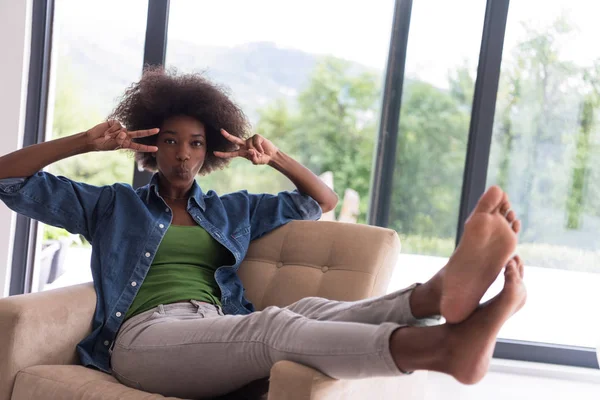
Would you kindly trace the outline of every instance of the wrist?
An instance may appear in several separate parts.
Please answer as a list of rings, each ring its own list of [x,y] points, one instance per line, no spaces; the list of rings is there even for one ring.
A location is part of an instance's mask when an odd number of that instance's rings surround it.
[[[94,145],[90,139],[87,131],[78,133],[72,136],[74,143],[74,149],[76,154],[80,154],[85,153],[92,152],[97,150]]]
[[[268,163],[268,165],[274,168],[281,167],[285,161],[285,155],[281,150],[277,150],[275,154],[271,156],[270,160]]]

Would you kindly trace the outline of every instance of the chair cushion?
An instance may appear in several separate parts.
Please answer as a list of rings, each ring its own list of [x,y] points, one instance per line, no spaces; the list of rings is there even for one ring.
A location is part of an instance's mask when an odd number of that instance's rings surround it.
[[[30,367],[20,371],[17,375],[11,400],[39,399],[52,400],[108,400],[165,399],[164,396],[151,394],[122,385],[113,377],[105,373],[80,366],[72,365],[43,365]],[[168,399],[176,399],[171,397]]]
[[[142,399],[146,400],[157,399],[177,399],[175,398],[152,394],[128,387],[120,383],[111,375],[92,369],[74,365],[44,365],[31,367],[21,371],[17,375],[11,400],[26,400],[37,399],[52,400],[56,399],[75,400],[99,400],[118,399],[131,400]],[[250,383],[236,391],[213,400],[266,400],[269,387],[269,379],[262,379]]]

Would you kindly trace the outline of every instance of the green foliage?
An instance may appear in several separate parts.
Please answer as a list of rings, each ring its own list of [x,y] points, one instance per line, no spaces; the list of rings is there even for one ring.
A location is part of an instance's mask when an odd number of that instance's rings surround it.
[[[596,250],[584,250],[562,245],[539,243],[526,243],[518,246],[518,254],[526,261],[526,265],[538,267],[594,273],[600,273],[600,266],[597,261],[600,257],[600,251]],[[455,238],[443,238],[427,236],[413,235],[407,235],[400,233],[399,235],[402,249],[402,253],[446,257],[454,251]]]
[[[513,49],[511,56],[503,62],[497,105],[488,181],[500,185],[510,193],[513,208],[518,210],[522,223],[521,242],[558,243],[572,242],[583,248],[595,248],[592,229],[596,224],[595,217],[600,216],[600,205],[595,195],[600,193],[599,170],[592,161],[600,155],[592,137],[597,130],[598,86],[600,80],[598,61],[592,68],[576,65],[566,57],[564,51],[572,42],[575,31],[567,19],[562,16],[548,26],[534,29],[528,24],[522,24],[527,37]],[[580,236],[581,229],[589,230],[589,236]]]
[[[380,94],[377,76],[371,73],[353,74],[350,63],[327,56],[316,67],[310,78],[309,85],[298,95],[298,104],[295,110],[283,100],[279,100],[259,111],[260,119],[257,125],[257,131],[265,136],[317,174],[332,170],[334,178],[334,188],[341,199],[346,189],[355,189],[360,195],[360,209],[359,222],[365,222],[368,203],[368,196],[374,143],[376,136],[376,123],[378,116],[378,102]]]
[[[600,273],[600,265],[598,261],[600,258],[600,251],[596,250],[589,250],[563,245],[539,243],[527,243],[519,245],[518,249],[519,255],[526,261],[526,265],[530,266],[593,273]]]
[[[405,89],[401,114],[396,162],[390,224],[393,229],[408,235],[419,235],[433,237],[451,237],[455,235],[458,217],[457,212],[459,204],[470,112],[448,93],[442,91],[425,82],[410,82]]]
[[[81,100],[84,95],[78,87],[78,81],[68,66],[69,58],[60,59],[57,74],[56,95],[54,105],[52,125],[52,138],[60,138],[84,131],[104,120],[99,112],[84,105]],[[118,182],[131,183],[133,175],[134,163],[132,154],[124,152],[103,152],[101,153],[89,153],[68,158],[52,164],[49,169],[53,174],[65,176],[76,181],[83,182],[94,185],[108,185]],[[43,240],[59,240],[71,236],[68,232],[60,228],[44,225]],[[87,243],[83,237],[79,237],[79,242]]]
[[[44,229],[43,233],[43,237],[44,241],[51,240],[59,240],[67,238],[70,236],[69,232],[63,229],[47,225],[43,225]]]
[[[406,235],[399,232],[400,243],[401,242],[402,253],[411,254],[427,255],[431,256],[448,257],[454,251],[455,245],[455,238],[442,238],[434,236]]]
[[[133,175],[134,166],[133,153],[124,152],[115,152],[89,153],[62,160],[52,165],[49,170],[54,174],[66,176],[74,180],[96,185],[108,185],[117,182],[131,183]],[[60,138],[84,131],[101,122],[103,118],[100,113],[83,105],[81,100],[84,95],[79,89],[77,77],[72,74],[68,66],[68,59],[62,59],[59,64],[56,87],[57,87],[54,109],[52,131],[53,138]]]
[[[567,229],[577,229],[580,227],[584,204],[584,187],[590,152],[590,137],[594,122],[596,104],[593,95],[589,95],[584,100],[580,118],[580,131],[577,136],[576,149],[576,153],[573,163],[572,180],[570,193],[567,200]]]
[[[554,268],[573,268],[592,270],[597,256],[592,232],[600,227],[600,163],[593,163],[600,155],[595,135],[598,128],[598,108],[600,104],[600,60],[591,68],[578,67],[566,59],[561,50],[573,31],[567,19],[561,17],[551,25],[537,30],[525,25],[526,38],[503,61],[498,93],[487,183],[501,185],[511,196],[512,208],[518,212],[523,224],[520,251],[528,264]],[[467,62],[449,72],[448,91],[421,81],[405,81],[393,182],[390,227],[400,232],[404,252],[448,257],[454,248],[475,79]],[[257,131],[316,173],[333,172],[335,189],[341,199],[346,189],[356,190],[360,197],[359,223],[366,221],[374,151],[380,114],[381,76],[358,68],[353,63],[325,56],[315,66],[306,84],[294,100],[287,94],[257,110],[247,110],[250,115],[258,114]],[[213,189],[220,193],[243,189],[253,192],[276,192],[293,188],[290,181],[272,168],[254,166],[244,159],[234,159],[229,168],[198,179],[204,190]],[[62,161],[52,167],[52,172],[97,185],[131,181],[133,161],[130,155],[113,152],[84,155]],[[52,134],[58,137],[84,130],[100,121],[99,115],[82,108],[76,77],[61,63]],[[281,91],[272,79],[268,85],[272,91]]]

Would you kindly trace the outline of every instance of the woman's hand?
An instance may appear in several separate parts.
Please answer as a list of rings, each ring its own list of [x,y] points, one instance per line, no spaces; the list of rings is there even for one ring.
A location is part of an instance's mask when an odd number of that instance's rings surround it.
[[[249,160],[255,165],[264,165],[269,163],[273,157],[277,154],[279,150],[272,142],[258,134],[256,134],[246,140],[233,136],[223,129],[221,130],[222,135],[229,141],[237,145],[238,149],[231,152],[226,152],[214,151],[214,155],[221,158],[228,158],[243,157]]]
[[[109,151],[123,149],[128,149],[141,152],[155,152],[158,150],[156,146],[150,146],[137,143],[132,139],[150,136],[157,134],[159,130],[158,128],[128,132],[118,121],[110,120],[97,125],[85,132],[87,139],[92,151]]]

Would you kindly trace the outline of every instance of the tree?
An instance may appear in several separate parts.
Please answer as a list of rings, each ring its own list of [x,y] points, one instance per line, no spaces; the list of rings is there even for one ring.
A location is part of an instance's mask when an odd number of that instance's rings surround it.
[[[469,110],[462,105],[468,101],[468,91],[462,92],[467,96],[458,102],[452,95],[424,82],[415,81],[405,84],[400,121],[396,166],[394,173],[394,185],[391,214],[391,227],[404,234],[420,235],[428,237],[451,238],[455,236],[468,132]]]
[[[539,191],[536,185],[541,182],[539,171],[544,169],[539,164],[545,164],[550,160],[549,154],[544,153],[543,157],[548,159],[544,160],[540,159],[541,146],[544,142],[555,144],[560,143],[562,136],[555,128],[566,128],[564,121],[558,114],[561,109],[563,99],[560,82],[566,80],[573,72],[573,66],[559,59],[558,36],[567,34],[572,30],[563,18],[557,20],[547,29],[537,31],[526,27],[530,38],[522,43],[517,48],[517,59],[521,60],[522,66],[527,73],[527,79],[532,93],[535,97],[533,104],[538,107],[531,116],[534,124],[526,166],[524,170],[523,183],[525,189],[521,191],[522,215],[522,228],[525,235],[530,227],[531,210],[532,204],[537,201],[536,195]]]
[[[497,184],[503,188],[508,188],[511,160],[514,155],[513,151],[515,142],[518,140],[520,133],[514,129],[513,119],[516,107],[521,102],[522,79],[521,74],[522,66],[518,66],[520,67],[513,70],[509,70],[500,77],[504,81],[499,86],[499,91],[497,97],[497,101],[499,104],[496,118],[499,122],[495,131],[494,136],[499,147],[499,153],[501,158],[498,168]]]
[[[364,222],[366,218],[374,142],[376,137],[376,125],[379,95],[378,76],[370,72],[352,72],[350,63],[333,57],[326,57],[317,64],[306,88],[298,96],[297,111],[293,112],[283,100],[278,100],[272,105],[260,111],[260,119],[257,125],[258,130],[291,154],[317,174],[329,171],[333,172],[335,190],[341,198],[347,188],[356,190],[361,198],[359,221]]]
[[[234,158],[228,167],[197,179],[204,190],[212,189],[221,194],[239,190],[247,190],[254,193],[276,193],[283,190],[290,190],[294,188],[290,181],[274,169],[267,166],[253,166],[246,159]],[[293,117],[288,108],[287,103],[283,100],[276,100],[273,104],[259,111],[260,118],[256,126],[256,132],[270,139],[284,151],[289,152],[289,147],[285,142],[278,139],[285,137],[289,140],[288,134],[292,135],[293,125],[292,121]]]
[[[450,94],[463,108],[470,110],[472,106],[474,93],[475,80],[471,73],[471,69],[468,61],[465,60],[462,65],[448,74],[448,79],[450,90]]]
[[[500,185],[511,194],[511,201],[522,222],[522,232],[521,237],[523,241],[536,241],[545,236],[552,223],[543,214],[556,215],[556,210],[563,208],[570,178],[564,166],[568,163],[569,147],[573,137],[572,127],[576,125],[577,109],[580,99],[576,89],[579,70],[574,64],[561,58],[562,45],[570,38],[572,30],[567,20],[561,17],[548,26],[534,29],[527,23],[523,23],[525,39],[516,45],[509,57],[504,60],[497,99],[496,120],[494,127],[492,150],[490,156],[489,180]]]
[[[59,65],[57,77],[52,129],[52,138],[58,138],[67,136],[84,131],[101,122],[104,118],[97,110],[84,108],[81,101],[83,95],[79,90],[76,77],[71,73],[68,58],[59,59]],[[108,185],[117,182],[129,183],[132,181],[134,164],[133,155],[127,152],[104,152],[100,153],[89,153],[62,160],[52,165],[49,170],[58,175],[63,175],[77,181],[98,185]]]
[[[366,222],[373,153],[377,132],[376,122],[379,116],[378,104],[380,93],[377,76],[371,73],[355,73],[347,62],[332,58],[325,58],[316,67],[305,90],[300,93],[296,110],[283,100],[279,100],[260,111],[260,119],[257,125],[258,131],[274,141],[316,173],[333,171],[335,191],[341,196],[347,188],[357,190],[361,199],[359,222]],[[404,234],[451,238],[455,235],[473,86],[473,80],[466,67],[451,77],[454,90],[446,92],[422,82],[408,82],[405,86],[395,174],[390,226]]]
[[[589,166],[592,153],[591,136],[596,125],[597,110],[600,105],[600,60],[597,60],[591,69],[584,69],[582,75],[584,86],[582,91],[584,92],[581,109],[578,122],[579,130],[576,134],[576,148],[572,163],[572,179],[566,206],[567,210],[567,229],[579,229],[581,222],[581,218],[585,208],[584,199],[586,180],[590,172]]]

